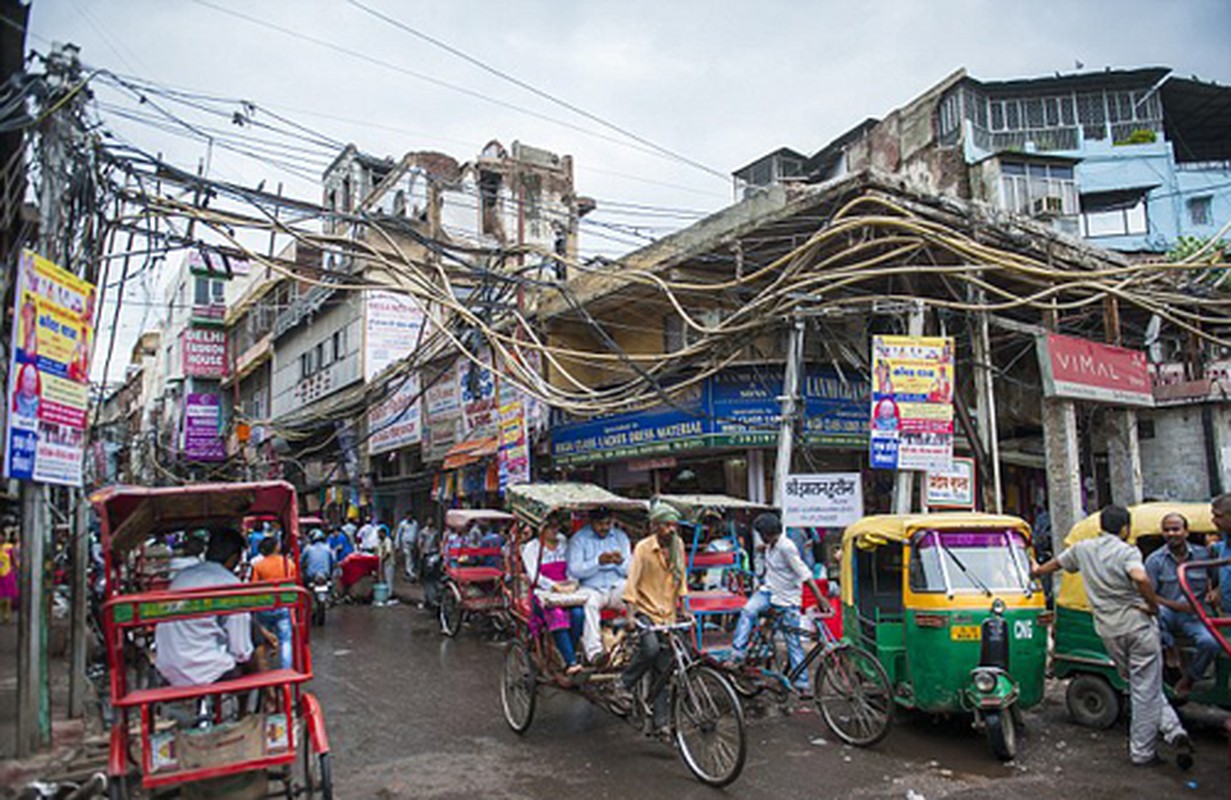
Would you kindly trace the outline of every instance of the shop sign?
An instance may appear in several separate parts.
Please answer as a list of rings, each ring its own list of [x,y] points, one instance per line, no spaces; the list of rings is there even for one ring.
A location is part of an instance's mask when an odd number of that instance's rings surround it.
[[[943,337],[874,336],[872,342],[873,379],[871,408],[870,463],[873,468],[907,470],[949,469],[952,461],[954,426],[952,398],[954,380],[953,339]]]
[[[458,364],[458,390],[460,395],[465,437],[470,438],[483,438],[498,436],[499,416],[495,375],[488,365],[490,358],[486,353],[481,353],[479,363],[467,360]]]
[[[421,439],[420,398],[420,384],[418,372],[394,378],[392,382],[398,386],[393,393],[377,404],[369,411],[368,420],[369,432],[368,445],[370,454],[374,455],[419,443]]]
[[[425,445],[422,458],[426,462],[433,462],[442,461],[452,447],[463,440],[461,429],[462,422],[459,413],[453,415],[430,420],[422,438]]]
[[[408,356],[418,347],[424,326],[425,316],[415,299],[410,295],[393,292],[372,290],[364,293],[364,378],[366,382],[394,363]]]
[[[223,461],[226,457],[225,444],[219,432],[220,406],[220,396],[212,393],[189,393],[185,395],[183,437],[183,454],[189,461],[212,462]]]
[[[925,506],[929,508],[949,508],[974,509],[976,497],[976,476],[974,459],[966,457],[953,457],[952,468],[948,470],[930,470],[926,473]]]
[[[424,393],[425,415],[429,424],[435,421],[458,416],[461,409],[461,400],[460,389],[457,378],[456,363],[452,364],[427,387]]]
[[[227,376],[227,339],[225,330],[218,328],[204,328],[188,327],[181,335],[182,367],[185,377],[220,378]]]
[[[1056,334],[1046,334],[1036,338],[1045,396],[1067,398],[1130,406],[1153,407],[1154,399],[1146,356],[1144,352]]]
[[[7,402],[4,473],[9,478],[81,487],[84,457],[95,300],[95,286],[28,250],[20,254],[14,297],[15,304]]]
[[[863,517],[862,478],[858,472],[842,473],[796,474],[788,476],[784,486],[782,523],[786,527],[844,528]]]

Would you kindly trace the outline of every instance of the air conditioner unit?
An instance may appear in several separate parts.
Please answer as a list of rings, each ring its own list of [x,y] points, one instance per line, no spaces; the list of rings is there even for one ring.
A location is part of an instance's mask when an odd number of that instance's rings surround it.
[[[1054,195],[1047,195],[1049,196],[1038,197],[1033,200],[1032,207],[1032,214],[1035,216],[1055,216],[1063,214],[1063,197]]]

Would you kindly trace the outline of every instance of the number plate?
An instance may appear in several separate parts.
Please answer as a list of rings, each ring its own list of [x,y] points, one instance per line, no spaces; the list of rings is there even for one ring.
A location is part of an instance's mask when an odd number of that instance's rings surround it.
[[[978,625],[955,625],[950,628],[952,641],[977,641],[981,640],[981,627]]]

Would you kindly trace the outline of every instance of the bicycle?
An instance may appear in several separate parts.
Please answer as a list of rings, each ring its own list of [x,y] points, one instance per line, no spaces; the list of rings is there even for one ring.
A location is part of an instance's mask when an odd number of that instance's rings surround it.
[[[807,628],[789,624],[782,610],[770,607],[752,633],[746,656],[741,663],[717,662],[741,696],[752,698],[766,690],[774,691],[782,703],[803,695],[795,688],[815,662],[812,685],[812,701],[830,729],[846,744],[863,747],[872,746],[884,738],[892,721],[894,702],[887,674],[875,656],[850,642],[837,639],[823,623]],[[812,642],[801,662],[791,670],[776,643],[776,637],[789,633]]]

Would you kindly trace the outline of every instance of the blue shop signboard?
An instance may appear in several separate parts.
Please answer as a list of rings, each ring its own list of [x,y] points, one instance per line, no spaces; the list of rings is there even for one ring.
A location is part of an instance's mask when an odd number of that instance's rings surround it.
[[[720,372],[672,406],[660,405],[641,411],[573,422],[561,415],[552,428],[552,454],[556,464],[573,464],[657,454],[707,447],[743,447],[774,446],[777,440],[783,377],[774,370],[756,367],[737,367]],[[805,413],[804,442],[816,446],[864,446],[867,440],[868,383],[861,378],[841,375],[836,370],[814,367],[807,369],[801,384]]]

